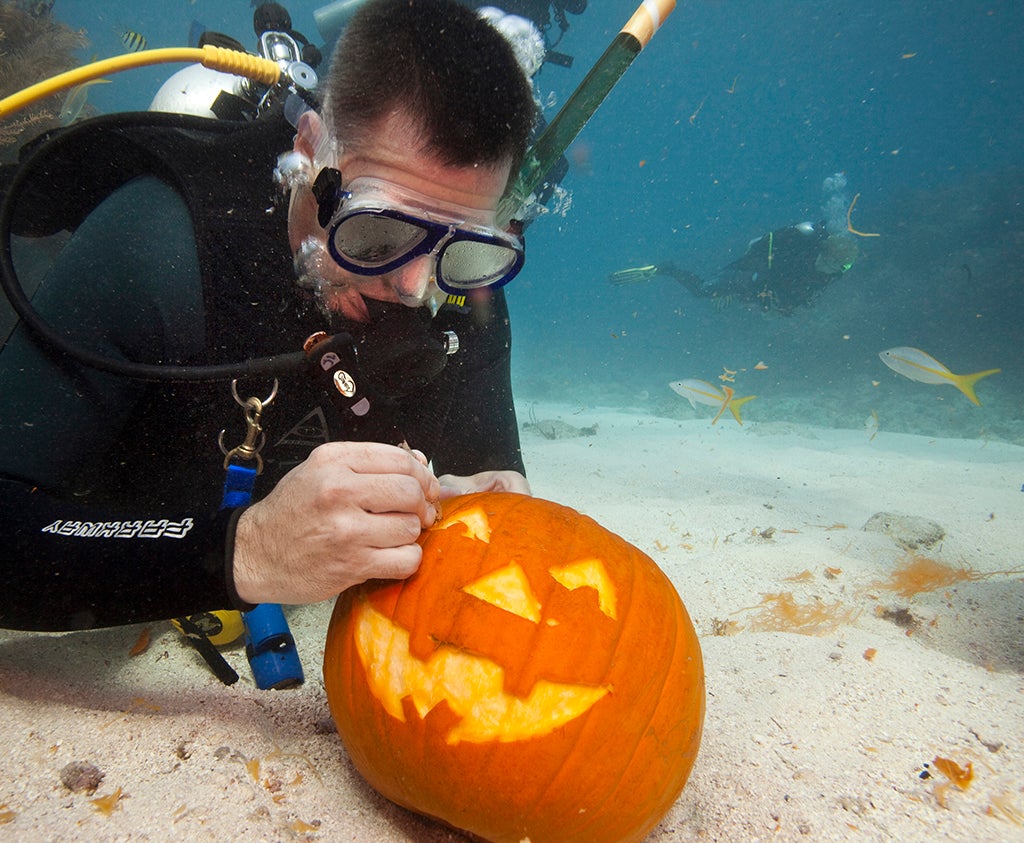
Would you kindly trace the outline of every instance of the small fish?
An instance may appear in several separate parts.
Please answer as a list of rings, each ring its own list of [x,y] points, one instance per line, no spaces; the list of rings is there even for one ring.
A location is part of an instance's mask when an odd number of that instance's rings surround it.
[[[697,379],[685,379],[669,383],[669,387],[675,392],[689,401],[692,407],[696,408],[697,403],[719,408],[719,412],[712,423],[714,424],[725,410],[729,410],[740,425],[742,425],[740,410],[741,406],[757,396],[734,397],[734,390],[730,387],[719,388],[705,381]]]
[[[148,43],[146,38],[141,34],[132,30],[122,30],[119,35],[121,41],[129,52],[137,52],[145,49]]]
[[[980,406],[980,402],[975,393],[974,384],[981,379],[1002,371],[998,368],[961,375],[954,374],[938,361],[922,350],[912,347],[897,347],[879,352],[879,357],[886,366],[911,380],[923,383],[936,385],[951,384],[959,390],[974,404]]]
[[[69,125],[79,117],[86,103],[88,95],[88,88],[93,85],[103,83],[110,83],[109,79],[102,78],[88,81],[72,87],[69,91],[60,111],[59,118],[61,125],[65,126]]]

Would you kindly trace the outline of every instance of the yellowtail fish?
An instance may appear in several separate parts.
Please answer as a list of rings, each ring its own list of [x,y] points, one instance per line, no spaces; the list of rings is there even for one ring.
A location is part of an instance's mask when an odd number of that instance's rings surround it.
[[[69,91],[60,111],[59,119],[62,126],[68,126],[79,117],[86,103],[88,95],[88,88],[93,85],[103,83],[110,83],[109,79],[94,79],[72,87]]]
[[[755,398],[755,395],[736,397],[733,388],[726,386],[721,389],[708,382],[697,379],[685,379],[669,383],[669,387],[675,392],[689,401],[692,407],[696,408],[698,403],[705,405],[720,408],[712,423],[713,425],[727,408],[738,422],[742,426],[740,411],[742,405]]]
[[[148,43],[146,38],[139,33],[131,30],[125,30],[119,33],[120,39],[129,52],[137,52],[145,49]]]
[[[959,390],[973,403],[980,406],[980,402],[975,393],[974,384],[981,379],[1002,371],[998,368],[960,375],[954,374],[938,361],[922,350],[912,347],[897,347],[879,352],[879,357],[886,366],[913,381],[934,385],[951,384]]]

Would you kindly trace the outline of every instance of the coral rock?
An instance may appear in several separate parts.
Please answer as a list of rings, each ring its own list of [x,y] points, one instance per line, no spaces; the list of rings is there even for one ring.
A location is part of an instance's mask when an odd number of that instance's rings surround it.
[[[915,550],[919,548],[930,548],[945,537],[945,530],[940,524],[922,517],[888,512],[878,512],[865,523],[863,531],[885,533],[905,550]]]

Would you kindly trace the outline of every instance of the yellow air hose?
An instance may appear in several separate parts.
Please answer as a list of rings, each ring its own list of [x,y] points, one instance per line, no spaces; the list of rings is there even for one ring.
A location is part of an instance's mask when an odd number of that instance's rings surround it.
[[[201,48],[164,48],[125,54],[85,65],[47,79],[0,100],[0,120],[41,99],[55,93],[110,74],[145,66],[166,63],[199,63],[210,69],[246,77],[269,86],[276,84],[282,71],[276,62],[243,52],[207,45]]]

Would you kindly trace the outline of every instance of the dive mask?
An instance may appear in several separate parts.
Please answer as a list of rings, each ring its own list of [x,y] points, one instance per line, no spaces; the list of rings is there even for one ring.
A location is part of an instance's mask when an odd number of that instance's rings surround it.
[[[437,285],[448,294],[485,287],[500,287],[515,278],[525,262],[524,240],[521,235],[500,230],[493,225],[494,213],[428,197],[406,187],[379,178],[357,177],[342,190],[340,173],[336,170],[322,170],[313,186],[320,208],[319,222],[327,230],[327,247],[333,260],[347,271],[363,276],[376,276],[391,272],[420,256],[433,256]]]

